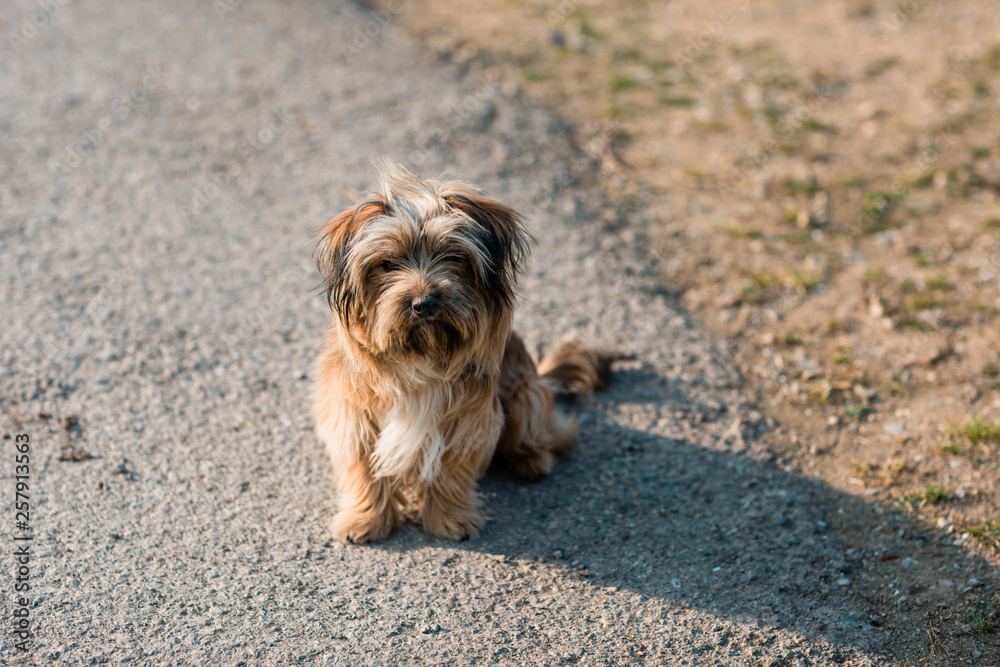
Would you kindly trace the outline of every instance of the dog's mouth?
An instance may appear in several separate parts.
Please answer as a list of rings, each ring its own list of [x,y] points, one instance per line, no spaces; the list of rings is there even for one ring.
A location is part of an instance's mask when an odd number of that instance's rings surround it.
[[[406,351],[423,356],[439,355],[450,356],[462,345],[463,339],[458,329],[447,321],[438,317],[433,318],[420,318],[413,322],[403,341],[403,346]]]

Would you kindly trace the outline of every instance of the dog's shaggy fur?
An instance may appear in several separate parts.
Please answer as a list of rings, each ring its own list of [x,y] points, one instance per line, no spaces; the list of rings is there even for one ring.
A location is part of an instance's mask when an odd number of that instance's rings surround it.
[[[511,327],[517,278],[528,253],[528,238],[519,214],[464,183],[421,180],[399,167],[387,165],[381,168],[380,187],[320,229],[317,259],[333,316],[322,347],[314,398],[317,433],[326,444],[333,463],[338,507],[331,531],[338,540],[360,542],[385,538],[409,512],[432,534],[458,539],[475,536],[483,524],[474,483],[494,459],[522,478],[536,479],[550,472],[558,456],[570,452],[576,433],[576,415],[564,413],[554,404],[554,392],[585,394],[605,383],[608,358],[574,343],[561,344],[536,365]]]

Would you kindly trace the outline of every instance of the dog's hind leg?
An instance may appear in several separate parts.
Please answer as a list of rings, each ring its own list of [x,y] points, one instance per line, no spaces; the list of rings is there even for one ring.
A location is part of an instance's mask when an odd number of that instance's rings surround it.
[[[531,481],[539,479],[550,472],[558,457],[570,453],[577,433],[577,421],[575,413],[556,405],[556,395],[571,397],[590,394],[593,390],[607,385],[610,357],[572,343],[561,344],[548,353],[536,367],[519,337],[513,332],[508,341],[502,366],[498,393],[503,407],[505,424],[498,444],[495,461],[518,477]]]

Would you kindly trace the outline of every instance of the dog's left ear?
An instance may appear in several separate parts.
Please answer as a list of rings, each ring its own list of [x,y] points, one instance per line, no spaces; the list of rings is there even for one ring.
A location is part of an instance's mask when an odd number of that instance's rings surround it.
[[[516,294],[516,283],[529,252],[529,236],[519,213],[501,203],[469,190],[461,189],[443,195],[444,200],[452,207],[468,216],[480,226],[482,244],[490,259],[493,271],[491,275],[485,277],[487,289],[491,299],[506,307],[512,307]]]
[[[347,318],[356,304],[359,285],[352,286],[351,276],[347,260],[351,237],[365,224],[374,217],[385,213],[387,205],[379,199],[366,201],[341,213],[315,231],[318,241],[314,257],[322,278],[321,288],[325,291],[329,306],[343,316]]]

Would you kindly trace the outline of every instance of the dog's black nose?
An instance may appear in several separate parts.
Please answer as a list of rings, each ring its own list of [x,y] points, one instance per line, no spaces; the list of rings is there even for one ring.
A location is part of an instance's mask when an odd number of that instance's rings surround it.
[[[439,309],[439,301],[437,297],[431,296],[424,296],[414,299],[411,305],[414,315],[421,318],[434,316]]]

